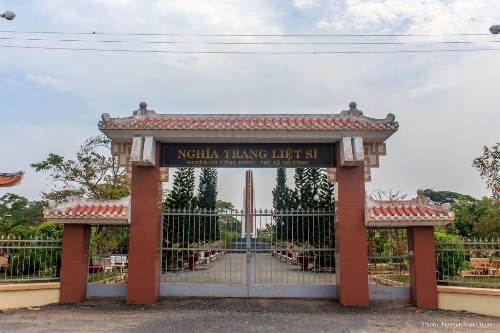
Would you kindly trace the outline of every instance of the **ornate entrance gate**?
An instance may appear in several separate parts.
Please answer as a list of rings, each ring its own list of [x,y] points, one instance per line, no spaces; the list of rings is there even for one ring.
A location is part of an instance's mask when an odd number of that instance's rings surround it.
[[[336,298],[335,258],[334,239],[334,215],[332,211],[289,211],[279,212],[267,210],[248,211],[226,210],[200,211],[171,210],[164,214],[161,280],[160,294],[166,296],[209,296],[256,297],[323,297]],[[256,231],[256,237],[243,231],[250,215]]]
[[[168,242],[170,226],[166,227],[166,235],[162,235],[162,223],[160,183],[168,180],[169,167],[177,165],[195,167],[291,167],[326,167],[329,181],[336,182],[335,261],[336,272],[335,281],[339,300],[344,305],[365,306],[369,305],[367,241],[365,206],[365,182],[371,179],[371,168],[379,167],[379,157],[385,154],[385,141],[399,128],[394,115],[379,119],[365,117],[353,102],[349,104],[349,109],[337,114],[231,114],[227,115],[205,114],[160,114],[148,109],[143,101],[131,117],[113,118],[105,112],[98,127],[112,142],[112,152],[117,155],[120,166],[127,168],[131,184],[127,303],[151,304],[157,301],[161,290],[163,294],[173,293],[177,283],[162,284],[160,278],[184,274],[187,280],[202,270],[196,270],[196,262],[188,257],[181,265],[177,257],[191,251],[204,251],[208,246],[192,246],[198,239]],[[257,280],[252,285],[252,277],[262,266],[260,257],[280,263],[292,262],[282,280],[288,282],[276,286],[290,286],[291,272],[298,275],[297,281],[314,281],[316,277],[330,272],[321,272],[321,260],[316,264],[323,252],[333,254],[331,245],[318,245],[309,238],[302,238],[303,244],[295,244],[300,239],[277,237],[269,242],[271,249],[264,249],[252,244],[247,231],[245,242],[231,242],[231,246],[215,247],[223,252],[216,261],[205,260],[204,264],[221,263],[228,258],[240,257],[245,279],[231,280],[225,286],[243,286],[248,295],[253,295],[252,286],[260,286]],[[80,270],[88,255],[87,244],[88,226],[78,224],[64,230],[64,244],[76,244],[73,251],[64,251],[61,278],[61,298],[68,302],[79,302],[86,293],[86,280],[72,272]],[[415,280],[415,295],[430,293],[433,299],[437,299],[435,288],[435,271],[431,265],[425,266],[415,257],[416,265],[425,272]],[[299,252],[312,253],[313,262],[307,264],[305,271],[299,271]],[[423,240],[429,245],[433,239],[433,233],[427,231],[413,234],[417,246]],[[277,221],[294,221],[294,212],[287,212],[293,216],[271,215],[269,225],[273,220],[279,231]],[[166,219],[179,220],[182,215],[172,212],[167,214]],[[290,241],[290,248],[282,246],[277,241]],[[297,223],[296,232],[310,223]],[[220,241],[220,238],[201,238],[202,241]],[[317,217],[306,212],[305,221]],[[268,288],[261,293],[272,291],[280,288]],[[313,248],[304,247],[307,240]],[[188,228],[191,214],[187,212]],[[277,274],[277,267],[269,273]],[[217,275],[215,270],[206,274]],[[221,216],[211,216],[218,221]],[[202,147],[192,146],[202,143]]]

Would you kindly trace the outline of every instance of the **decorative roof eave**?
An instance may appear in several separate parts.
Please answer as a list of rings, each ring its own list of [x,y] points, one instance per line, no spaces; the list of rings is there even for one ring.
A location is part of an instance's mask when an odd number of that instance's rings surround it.
[[[350,109],[339,114],[159,114],[146,108],[146,103],[142,102],[139,109],[135,111],[133,116],[124,118],[112,118],[106,113],[102,115],[102,119],[99,123],[99,129],[114,141],[124,141],[138,135],[145,135],[152,136],[161,141],[184,141],[188,138],[210,138],[215,142],[224,138],[239,139],[248,142],[249,139],[253,139],[257,142],[263,142],[266,138],[275,140],[277,138],[287,142],[295,141],[302,142],[307,139],[317,142],[325,142],[348,136],[352,137],[359,136],[365,137],[371,142],[383,142],[398,129],[398,124],[395,120],[395,115],[389,114],[385,119],[375,119],[364,116],[362,111],[358,110],[355,103],[350,103]]]
[[[368,228],[373,227],[373,228],[384,227],[400,228],[414,226],[442,226],[451,223],[454,219],[454,214],[450,209],[450,204],[444,204],[439,206],[432,203],[429,198],[424,196],[423,191],[419,190],[417,193],[417,197],[409,200],[388,201],[375,200],[368,196],[366,202],[365,223]]]
[[[44,218],[53,223],[72,224],[110,225],[130,225],[130,197],[123,198],[118,200],[92,200],[80,197],[72,197],[68,202],[56,205],[52,201],[48,208],[44,210]]]
[[[9,187],[14,186],[20,184],[20,183],[24,176],[24,171],[17,171],[19,172],[9,173],[0,173],[0,187]]]
[[[427,220],[429,221],[368,221],[366,225],[368,229],[369,228],[403,228],[415,226],[443,226],[447,225],[452,222],[450,221]]]
[[[127,220],[121,219],[90,219],[83,217],[85,218],[47,218],[47,221],[57,224],[79,224],[100,225],[127,225],[127,226],[131,223]]]

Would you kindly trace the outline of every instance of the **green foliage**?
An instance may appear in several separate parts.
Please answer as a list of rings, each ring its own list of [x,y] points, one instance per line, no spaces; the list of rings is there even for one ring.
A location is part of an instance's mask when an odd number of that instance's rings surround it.
[[[63,225],[61,224],[57,224],[49,222],[43,222],[43,223],[36,227],[32,228],[31,233],[32,235],[36,235],[38,238],[45,239],[62,239],[63,233]]]
[[[214,211],[216,207],[217,197],[217,182],[218,178],[217,173],[217,169],[213,168],[202,168],[200,173],[198,191],[197,204],[196,206],[200,209],[210,211]],[[201,222],[201,230],[198,232],[204,241],[214,241],[216,240],[220,230],[220,222],[218,221],[219,217],[207,216],[203,216]]]
[[[241,236],[242,228],[242,224],[240,220],[231,215],[222,215],[218,217],[218,219],[222,232],[235,233],[237,234],[236,238]],[[225,211],[229,212],[234,211],[234,205],[230,202],[223,201],[217,200],[216,204],[216,208]]]
[[[461,242],[461,238],[457,236],[444,233],[445,232],[435,231],[434,233],[436,245],[436,267],[439,279],[443,279],[446,277],[450,277],[459,276],[461,272],[469,267],[469,255]],[[462,252],[461,249],[465,249]]]
[[[294,175],[295,189],[290,192],[288,204],[286,201],[286,189],[280,192],[285,194],[284,196],[274,196],[277,198],[285,198],[275,202],[285,204],[295,211],[301,211],[308,212],[322,210],[328,211],[333,214],[334,207],[334,188],[332,183],[327,183],[326,169],[316,168],[297,168]],[[307,242],[316,247],[334,247],[334,240],[333,221],[331,216],[299,216],[278,216],[275,218],[276,226],[276,238],[282,241]],[[277,180],[277,186],[273,194],[278,193],[279,187],[284,188],[286,179],[282,173],[282,171],[278,171]]]
[[[500,201],[485,197],[477,203],[482,207],[483,214],[479,217],[477,221],[473,227],[473,234],[477,237],[485,239],[492,238],[500,239]]]
[[[471,196],[458,193],[449,191],[437,191],[430,189],[424,189],[424,195],[430,199],[433,203],[440,205],[444,203],[451,203],[449,204],[455,203],[461,198],[460,200],[464,200],[473,202],[477,200]]]
[[[213,168],[202,168],[199,180],[198,195],[198,207],[203,209],[212,210],[216,209],[217,193],[218,195],[217,186],[217,182],[218,178],[217,173],[217,169]]]
[[[284,211],[291,208],[293,200],[292,195],[292,191],[288,187],[286,183],[287,182],[286,169],[284,168],[277,168],[277,175],[276,179],[277,183],[275,187],[272,192],[273,196],[273,208],[277,211]]]
[[[334,187],[333,183],[328,183],[327,180],[326,170],[321,168],[297,168],[294,175],[295,185],[295,189],[293,193],[294,200],[293,201],[295,209],[309,210],[312,209],[323,209],[332,210],[334,203]]]
[[[127,228],[112,226],[96,226],[91,228],[91,243],[90,254],[99,254],[128,253],[128,247],[129,229]]]
[[[495,200],[500,200],[500,141],[490,148],[486,146],[483,147],[483,154],[480,156],[474,159],[472,165],[479,171],[480,175],[486,182],[487,187],[492,191],[492,195]]]
[[[43,222],[43,208],[47,206],[47,201],[29,201],[28,199],[12,193],[8,193],[0,197],[0,234],[20,234],[27,233],[30,227],[38,225]]]
[[[61,202],[66,200],[69,195],[84,195],[89,198],[98,199],[117,199],[126,196],[130,193],[130,185],[126,177],[126,170],[118,168],[117,157],[111,155],[111,142],[103,134],[89,139],[82,145],[76,155],[76,159],[72,160],[56,154],[50,153],[46,160],[32,165],[36,172],[50,172],[49,179],[58,185],[57,189],[48,193],[44,193],[45,198]],[[102,153],[103,148],[107,150],[107,153]]]
[[[470,201],[463,197],[459,197],[456,203],[452,204],[452,209],[455,213],[455,219],[448,229],[449,233],[457,234],[466,238],[493,238],[500,237],[500,202],[493,199],[485,197],[477,201]]]
[[[168,197],[165,204],[167,208],[172,209],[188,209],[193,207],[192,202],[194,193],[195,183],[194,172],[194,168],[178,168],[174,175],[173,184],[173,188]]]

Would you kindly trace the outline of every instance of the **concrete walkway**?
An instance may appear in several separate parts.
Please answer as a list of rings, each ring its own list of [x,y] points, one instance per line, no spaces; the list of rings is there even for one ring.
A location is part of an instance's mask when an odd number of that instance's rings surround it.
[[[326,272],[321,272],[301,271],[300,265],[290,265],[271,255],[271,252],[258,253],[251,257],[250,279],[252,284],[283,285],[336,285],[336,278],[334,273]],[[176,272],[167,272],[161,275],[161,283],[202,283],[225,284],[246,284],[247,267],[246,262],[247,258],[245,252],[228,252],[220,258],[207,264],[199,264],[194,271],[188,270]]]

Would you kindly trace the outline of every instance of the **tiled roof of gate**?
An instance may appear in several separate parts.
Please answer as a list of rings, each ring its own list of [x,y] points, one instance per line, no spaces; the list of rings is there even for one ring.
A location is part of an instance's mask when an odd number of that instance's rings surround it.
[[[368,196],[366,201],[367,209],[366,223],[368,227],[400,227],[415,226],[419,225],[423,226],[444,225],[451,223],[454,218],[454,214],[449,209],[449,204],[444,204],[440,206],[432,204],[429,198],[423,196],[423,191],[419,190],[416,197],[410,200],[386,201],[375,200]]]
[[[0,187],[8,187],[13,186],[19,183],[22,179],[24,175],[24,171],[18,171],[20,172],[10,173],[0,173]]]
[[[146,129],[169,130],[287,130],[358,130],[395,131],[399,127],[393,114],[389,114],[383,119],[366,118],[361,111],[357,109],[355,103],[351,103],[350,109],[339,114],[218,114],[157,114],[153,111],[142,108],[134,112],[134,116],[123,118],[112,118],[106,113],[101,116],[103,120],[99,122],[99,129]]]
[[[109,223],[114,224],[127,224],[129,220],[129,207],[130,199],[129,197],[116,200],[92,200],[79,197],[70,200],[69,202],[56,205],[52,204],[49,208],[44,210],[44,218],[56,223],[73,223],[96,224],[105,224]]]

